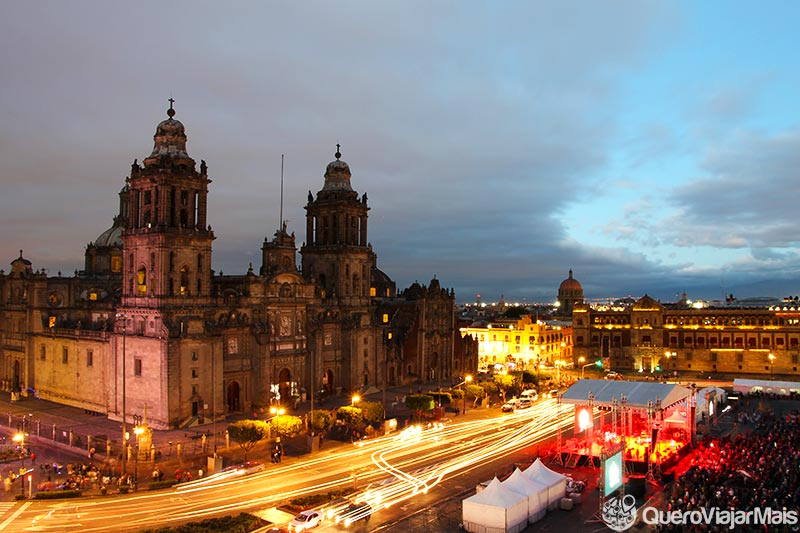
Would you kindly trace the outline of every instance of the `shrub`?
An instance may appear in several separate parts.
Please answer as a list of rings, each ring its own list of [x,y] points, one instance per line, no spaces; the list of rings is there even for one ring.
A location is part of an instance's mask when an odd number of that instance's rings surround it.
[[[148,484],[148,490],[157,490],[171,487],[178,483],[176,479],[167,479],[169,480],[156,481]]]
[[[55,491],[43,491],[39,492],[34,495],[34,499],[54,499],[67,498],[80,497],[82,493],[78,490],[59,490]]]

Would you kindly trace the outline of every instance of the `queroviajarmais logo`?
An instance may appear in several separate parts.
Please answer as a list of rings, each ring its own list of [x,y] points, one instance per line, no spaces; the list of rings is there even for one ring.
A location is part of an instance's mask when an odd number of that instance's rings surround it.
[[[615,531],[621,532],[626,530],[632,526],[636,518],[636,511],[637,513],[635,497],[629,494],[621,498],[615,496],[605,500],[602,511],[602,518],[605,524],[611,529]]]

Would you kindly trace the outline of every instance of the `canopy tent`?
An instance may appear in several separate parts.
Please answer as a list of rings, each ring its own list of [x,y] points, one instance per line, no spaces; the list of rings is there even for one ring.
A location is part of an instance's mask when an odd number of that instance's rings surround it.
[[[517,533],[525,529],[528,523],[528,497],[507,488],[495,477],[484,490],[462,501],[462,520],[465,530],[475,533]]]
[[[524,475],[520,468],[515,468],[512,474],[502,482],[502,485],[515,492],[523,494],[528,497],[528,519],[529,523],[533,523],[539,520],[545,516],[548,505],[548,490],[547,486]]]
[[[649,401],[654,404],[659,400],[663,409],[690,398],[691,390],[680,385],[651,382],[581,379],[576,382],[560,396],[560,401],[565,404],[588,404],[590,393],[594,407],[605,406],[611,407],[615,398],[620,403],[624,395],[626,403],[629,408],[646,409]]]
[[[734,391],[740,393],[748,394],[756,392],[770,393],[779,395],[800,394],[800,383],[796,382],[783,381],[763,380],[741,379],[735,378],[733,385]]]
[[[523,473],[530,479],[547,487],[548,495],[548,506],[559,503],[566,493],[566,476],[550,469],[544,465],[541,460],[537,458]]]
[[[687,418],[685,413],[681,413],[677,408],[670,416],[664,419],[664,424],[672,424],[682,426],[686,425]]]

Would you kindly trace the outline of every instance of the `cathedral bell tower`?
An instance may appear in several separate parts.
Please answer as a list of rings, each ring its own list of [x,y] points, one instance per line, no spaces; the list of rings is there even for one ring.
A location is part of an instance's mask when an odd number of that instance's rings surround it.
[[[346,300],[349,304],[358,305],[369,299],[371,274],[376,265],[376,257],[367,239],[368,210],[366,193],[359,199],[357,192],[353,190],[350,183],[351,173],[348,164],[341,160],[341,154],[337,145],[336,159],[327,166],[324,185],[315,199],[309,190],[306,212],[306,243],[301,249],[303,275],[322,289],[324,298]]]
[[[129,179],[129,206],[127,227],[122,234],[123,246],[123,306],[159,307],[164,304],[180,304],[185,305],[209,297],[211,290],[211,260],[213,233],[207,222],[208,179],[206,163],[202,160],[198,172],[195,167],[195,162],[186,152],[186,136],[183,123],[175,119],[174,101],[171,97],[167,119],[158,124],[154,138],[154,149],[141,165],[134,161]]]

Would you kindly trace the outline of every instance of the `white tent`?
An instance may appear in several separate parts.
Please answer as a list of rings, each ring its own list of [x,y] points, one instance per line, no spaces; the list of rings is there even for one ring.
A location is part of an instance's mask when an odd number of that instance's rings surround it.
[[[545,485],[548,489],[548,506],[551,507],[558,504],[562,498],[566,495],[566,476],[552,470],[547,467],[537,458],[532,465],[523,472],[527,477],[541,484]]]
[[[500,481],[495,477],[485,489],[462,501],[462,522],[466,530],[475,533],[517,533],[525,529],[528,523],[528,497],[504,487]]]
[[[545,516],[548,505],[548,487],[525,476],[519,468],[515,468],[512,474],[500,484],[518,493],[527,495],[528,499],[528,519],[529,523],[533,523],[541,519]]]

